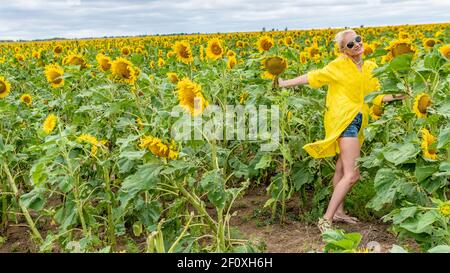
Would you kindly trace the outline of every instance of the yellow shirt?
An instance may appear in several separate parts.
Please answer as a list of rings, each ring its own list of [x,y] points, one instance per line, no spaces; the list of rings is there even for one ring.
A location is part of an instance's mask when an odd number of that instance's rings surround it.
[[[337,140],[341,134],[353,120],[360,111],[362,114],[362,125],[358,135],[361,146],[364,139],[363,130],[367,125],[368,121],[369,109],[368,105],[364,101],[364,97],[374,91],[379,90],[380,84],[376,77],[371,76],[373,69],[377,67],[376,63],[369,61],[364,61],[361,72],[357,67],[355,63],[346,55],[342,54],[323,68],[311,71],[307,75],[309,85],[314,88],[319,88],[325,85],[329,86],[326,98],[326,111],[324,117],[325,135],[325,139],[307,144],[303,147],[312,157],[317,158],[331,157],[340,152]]]

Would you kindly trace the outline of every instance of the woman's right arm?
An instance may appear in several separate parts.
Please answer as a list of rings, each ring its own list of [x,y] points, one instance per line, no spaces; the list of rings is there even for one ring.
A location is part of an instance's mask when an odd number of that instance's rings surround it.
[[[278,79],[279,87],[292,87],[304,84],[308,84],[308,79],[307,74],[305,74],[289,80],[284,80],[280,78]]]

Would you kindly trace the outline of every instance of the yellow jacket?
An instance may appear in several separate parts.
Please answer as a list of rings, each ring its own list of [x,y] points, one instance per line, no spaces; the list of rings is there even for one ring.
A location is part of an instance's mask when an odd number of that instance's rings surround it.
[[[317,158],[331,157],[340,152],[337,140],[342,133],[356,116],[360,110],[362,114],[362,125],[358,135],[361,146],[364,139],[363,130],[367,125],[368,121],[369,109],[368,105],[364,101],[364,97],[374,91],[379,90],[380,84],[376,77],[371,76],[373,69],[377,67],[376,63],[369,61],[365,61],[362,67],[362,71],[359,70],[354,62],[346,55],[342,54],[323,68],[311,71],[307,75],[309,85],[314,88],[319,88],[328,84],[328,90],[326,98],[326,111],[324,117],[325,135],[325,139],[307,144],[303,147],[312,157]]]

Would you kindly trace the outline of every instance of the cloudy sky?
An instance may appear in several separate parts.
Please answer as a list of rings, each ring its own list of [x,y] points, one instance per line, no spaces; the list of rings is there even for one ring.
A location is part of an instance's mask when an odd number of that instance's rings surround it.
[[[290,0],[174,0],[168,1],[152,0],[0,0],[0,40],[9,39],[32,39],[58,37],[73,38],[129,35],[208,32],[257,31],[263,28],[270,29],[301,29],[331,27],[387,25],[444,22],[449,22],[450,0]]]

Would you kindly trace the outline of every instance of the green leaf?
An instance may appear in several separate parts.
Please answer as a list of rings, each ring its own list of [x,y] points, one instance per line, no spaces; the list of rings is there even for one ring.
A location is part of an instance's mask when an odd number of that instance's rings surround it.
[[[31,177],[31,179],[34,185],[40,185],[46,180],[48,176],[46,170],[47,161],[41,161],[33,165],[30,171]]]
[[[216,208],[220,209],[224,208],[227,198],[227,193],[225,190],[225,181],[221,174],[220,174],[219,170],[214,170],[207,172],[203,176],[200,185],[202,189],[208,192],[208,199]]]
[[[133,234],[137,237],[141,235],[143,230],[142,225],[143,224],[138,221],[136,222],[132,225]]]
[[[120,202],[121,200],[121,206],[125,207],[131,199],[135,197],[139,192],[152,189],[155,187],[160,180],[159,173],[163,167],[158,163],[153,163],[140,166],[138,170],[135,174],[128,176],[124,181],[120,190],[119,197]]]
[[[412,58],[413,60],[413,54],[411,53],[407,53],[409,54],[403,54],[396,57],[389,63],[389,66],[390,70],[397,71],[401,71],[410,70],[411,66]]]
[[[272,161],[272,156],[269,154],[264,154],[261,158],[259,162],[256,164],[255,169],[264,169],[270,166],[270,164]]]
[[[415,174],[416,178],[419,183],[425,180],[429,177],[433,175],[434,173],[438,171],[438,165],[434,164],[428,164],[423,160],[418,160],[417,164],[416,165]]]
[[[298,191],[305,184],[311,183],[313,180],[313,176],[309,170],[309,169],[306,164],[303,164],[303,162],[298,162],[300,163],[296,163],[293,167],[293,170],[292,179],[295,190]]]
[[[402,247],[398,245],[396,245],[394,244],[389,252],[392,253],[407,253],[409,252]]]
[[[450,246],[448,245],[441,245],[437,246],[428,250],[427,252],[430,253],[450,253]]]
[[[414,144],[410,143],[405,143],[407,144],[392,144],[387,147],[383,153],[384,156],[386,160],[396,165],[402,164],[407,162],[407,161],[416,157],[416,155],[421,151]]]
[[[444,147],[449,147],[450,145],[450,126],[448,126],[439,132],[438,140],[437,149],[440,149]]]
[[[44,195],[45,191],[45,189],[43,188],[37,187],[28,193],[21,196],[20,199],[21,202],[25,207],[38,211],[42,209],[45,203],[46,199]]]

